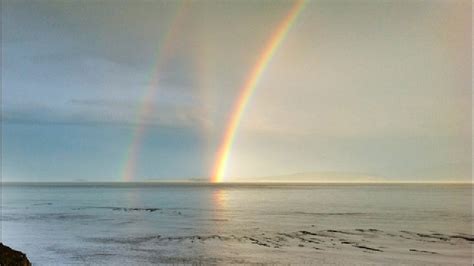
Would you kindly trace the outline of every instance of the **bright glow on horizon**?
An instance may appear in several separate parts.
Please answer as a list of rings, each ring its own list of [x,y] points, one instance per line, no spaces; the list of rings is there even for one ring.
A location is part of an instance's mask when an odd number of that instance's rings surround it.
[[[243,86],[241,89],[230,116],[229,121],[224,132],[225,132],[217,154],[216,160],[211,178],[211,182],[222,182],[224,177],[227,163],[237,129],[243,113],[248,102],[257,85],[259,80],[275,52],[284,39],[295,20],[303,8],[305,1],[303,0],[297,0],[292,7],[286,16],[278,26],[265,46],[262,52],[258,58]]]

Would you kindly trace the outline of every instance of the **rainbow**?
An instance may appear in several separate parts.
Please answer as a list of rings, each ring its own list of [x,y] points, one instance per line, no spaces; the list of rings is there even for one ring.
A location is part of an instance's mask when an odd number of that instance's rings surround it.
[[[177,39],[178,34],[182,26],[185,15],[191,1],[181,1],[163,39],[162,44],[159,49],[157,55],[156,65],[153,69],[151,80],[142,100],[137,112],[137,123],[132,136],[132,140],[127,150],[124,168],[122,172],[122,181],[132,181],[136,172],[138,157],[145,133],[151,117],[153,113],[154,103],[158,90],[159,75],[162,69],[166,64],[172,54],[174,45]]]
[[[214,166],[211,178],[211,182],[223,182],[224,174],[235,135],[237,129],[243,113],[251,95],[254,91],[258,84],[259,80],[274,54],[284,39],[295,20],[304,7],[305,0],[296,0],[286,16],[284,18],[279,24],[275,31],[271,36],[250,72],[241,89],[238,97],[234,104],[226,129],[217,153],[217,159]]]

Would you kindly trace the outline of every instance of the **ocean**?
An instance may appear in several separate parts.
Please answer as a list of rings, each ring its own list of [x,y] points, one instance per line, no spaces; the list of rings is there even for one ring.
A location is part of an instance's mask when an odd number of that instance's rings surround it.
[[[234,263],[291,264],[405,264],[411,265],[434,264],[472,265],[473,261],[473,186],[449,184],[226,184],[174,183],[12,183],[1,185],[1,242],[25,253],[34,265],[119,265],[186,264],[230,264]]]

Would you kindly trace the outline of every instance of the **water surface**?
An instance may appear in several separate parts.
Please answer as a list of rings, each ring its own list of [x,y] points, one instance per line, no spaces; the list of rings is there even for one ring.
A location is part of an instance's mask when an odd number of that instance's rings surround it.
[[[1,220],[2,242],[25,253],[34,264],[142,264],[188,262],[219,263],[273,263],[277,262],[298,263],[322,262],[349,263],[353,262],[394,263],[472,263],[472,185],[402,185],[308,184],[232,184],[227,185],[120,183],[82,183],[72,184],[50,183],[45,184],[4,184],[2,188],[2,211]]]

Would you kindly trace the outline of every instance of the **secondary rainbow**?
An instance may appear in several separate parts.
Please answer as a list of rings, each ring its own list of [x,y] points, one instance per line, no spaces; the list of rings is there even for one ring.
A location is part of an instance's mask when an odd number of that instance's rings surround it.
[[[159,75],[162,69],[166,64],[173,51],[173,48],[180,30],[187,10],[190,3],[190,1],[181,1],[164,37],[161,45],[157,54],[156,66],[153,69],[151,80],[142,100],[137,112],[136,126],[133,132],[132,139],[126,154],[125,163],[122,173],[122,181],[132,181],[136,172],[138,157],[143,140],[147,127],[150,123],[150,119],[153,112],[154,103],[157,95],[158,89]]]
[[[266,44],[265,47],[251,70],[249,75],[241,89],[238,97],[234,104],[233,108],[220,145],[217,154],[216,159],[211,178],[211,182],[222,182],[235,135],[237,129],[243,113],[251,95],[254,91],[258,84],[259,80],[274,54],[284,39],[295,20],[303,9],[305,2],[304,0],[296,0],[285,17],[280,23]]]

